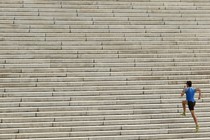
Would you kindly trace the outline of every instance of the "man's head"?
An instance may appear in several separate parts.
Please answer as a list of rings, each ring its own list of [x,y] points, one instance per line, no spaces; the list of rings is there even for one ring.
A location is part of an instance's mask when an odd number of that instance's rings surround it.
[[[191,87],[192,86],[192,82],[191,81],[187,81],[186,83],[187,87]]]

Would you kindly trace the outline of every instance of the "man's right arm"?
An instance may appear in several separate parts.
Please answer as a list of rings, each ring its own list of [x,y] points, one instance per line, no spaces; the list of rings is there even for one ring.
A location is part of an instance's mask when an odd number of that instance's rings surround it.
[[[185,93],[183,92],[182,91],[181,96],[184,96]]]
[[[181,96],[185,96],[184,95],[186,92],[186,87],[184,87],[184,89],[182,91]]]

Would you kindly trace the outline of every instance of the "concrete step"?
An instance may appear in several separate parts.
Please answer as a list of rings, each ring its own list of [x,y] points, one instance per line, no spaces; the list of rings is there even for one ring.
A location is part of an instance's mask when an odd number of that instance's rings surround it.
[[[93,109],[94,108],[101,109],[105,108],[104,109],[108,108],[111,109],[111,107],[107,105],[113,105],[113,109],[115,106],[115,108],[120,110],[120,105],[122,105],[125,107],[134,109],[143,108],[155,108],[159,107],[166,106],[170,103],[174,104],[171,106],[173,107],[177,107],[181,106],[178,104],[185,98],[181,99],[176,98],[172,100],[166,99],[152,99],[151,103],[153,104],[145,107],[142,106],[142,104],[148,104],[145,102],[149,100],[141,101],[140,101],[130,98],[132,99],[121,99],[115,100],[111,99],[109,100],[107,99],[103,101],[95,101],[97,98],[94,100],[89,100],[85,102],[83,102],[77,99],[78,100],[71,101],[68,98],[64,101],[57,101],[59,106],[63,106],[63,110],[70,109],[70,110],[76,108],[76,106],[80,106],[79,108],[87,110],[89,108]],[[51,106],[56,108],[56,105],[51,101],[44,101],[43,99],[39,99],[43,101],[35,102],[37,101],[32,101],[18,102],[18,100],[14,100],[10,99],[12,102],[9,106],[9,104],[4,102],[4,101],[0,104],[2,108],[1,110],[4,111],[10,111],[5,108],[8,107],[14,107],[10,109],[10,110],[14,108],[15,107],[49,107]],[[202,97],[204,98],[200,101],[198,101],[199,103],[197,107],[207,107],[209,106],[204,104],[204,103],[209,101],[209,98],[207,97]],[[20,108],[17,111],[22,109],[26,109],[27,111],[27,108]],[[108,107],[104,107],[103,104],[106,104],[107,106]],[[161,105],[160,106],[156,104],[161,103]],[[75,106],[73,107],[67,107],[69,106]],[[37,108],[34,108],[34,110],[37,110]],[[23,100],[24,99],[19,99],[19,100]],[[92,106],[93,107],[90,107],[88,106]],[[33,105],[30,104],[34,103],[33,104]],[[86,106],[87,106],[87,107],[83,107]],[[66,104],[66,108],[65,106]]]
[[[0,135],[0,139],[20,139],[35,138],[46,138],[61,137],[69,137],[69,132],[59,132],[61,133],[57,132],[59,133],[45,133],[41,134],[43,133],[31,134],[32,135],[28,134],[30,135],[18,134],[11,134],[13,135],[9,134],[4,134]]]
[[[176,131],[181,131],[181,129],[183,134],[185,130],[186,131],[187,131],[186,128],[182,127],[181,123],[177,123],[174,128],[172,125],[168,124],[161,124],[163,125],[155,124],[147,124],[146,126],[144,125],[131,125],[121,126],[117,125],[109,126],[94,126],[76,127],[42,127],[27,129],[29,128],[20,128],[6,129],[2,129],[1,133],[2,132],[12,133],[16,132],[16,134],[19,130],[19,133],[35,133],[40,132],[38,133],[49,132],[60,132],[58,131],[67,132],[73,132],[82,131],[86,132],[95,131],[101,132],[99,131],[118,131],[123,130],[121,131],[134,130],[147,130],[152,129],[150,130],[159,129],[170,129],[168,130],[172,133],[177,133],[172,131],[172,129],[176,129]],[[206,129],[208,126],[208,124],[200,123],[203,129]],[[184,124],[189,125],[190,128],[194,128],[194,124],[192,123],[186,123]],[[179,128],[180,130],[177,129]]]
[[[115,49],[111,50],[73,50],[75,51],[69,50],[48,50],[48,53],[47,52],[47,50],[38,50],[34,51],[30,50],[10,50],[11,51],[6,50],[2,50],[0,54],[23,54],[25,53],[30,54],[55,54],[57,51],[57,54],[95,54],[131,54],[164,54],[168,53],[173,54],[179,53],[183,54],[192,53],[196,54],[199,53],[204,53],[204,54],[209,52],[210,50],[210,49],[194,49],[190,50],[186,49],[172,49],[168,50],[160,49],[147,49],[143,50],[140,48],[137,50],[113,50]],[[172,58],[175,59],[181,59],[179,58]],[[186,59],[188,58],[184,58],[182,59]],[[199,59],[201,58],[196,58]],[[195,57],[194,59],[196,59]]]
[[[37,91],[41,91],[43,92],[47,90],[52,91],[67,91],[65,90],[72,91],[89,91],[87,90],[94,91],[103,91],[118,90],[152,90],[157,89],[155,90],[166,89],[181,89],[184,87],[181,85],[153,85],[140,85],[142,86],[136,85],[127,85],[109,86],[103,86],[105,85],[97,86],[83,86],[83,89],[81,89],[81,85],[77,86],[67,87],[60,86],[52,87],[33,87],[29,88],[25,87],[21,88],[9,88],[9,87],[4,89],[5,92],[11,92],[9,91],[17,92],[22,90],[25,91],[30,91],[34,90]],[[208,88],[208,84],[199,84],[199,87],[202,88]]]
[[[13,71],[15,75],[15,73],[20,73],[22,70],[22,74],[33,73],[37,73],[35,74],[42,73],[54,73],[67,72],[65,73],[72,72],[85,72],[87,73],[96,72],[96,74],[101,72],[129,72],[130,70],[130,73],[133,72],[139,71],[139,73],[142,71],[157,71],[155,72],[162,71],[168,71],[174,72],[172,71],[189,70],[197,71],[199,70],[204,72],[208,70],[209,70],[210,67],[206,66],[198,67],[185,67],[183,66],[179,68],[175,67],[158,67],[154,68],[144,67],[121,67],[103,68],[65,68],[33,68],[35,69],[29,68],[25,68],[23,69],[19,68],[15,68],[12,70],[7,68],[5,69],[1,68],[2,72],[1,70],[2,75],[3,73],[7,73],[3,70]],[[192,78],[197,77],[199,76],[204,77],[204,74],[200,75],[193,74]],[[172,79],[173,75],[167,75],[169,80]],[[144,76],[138,75],[139,77],[143,77]],[[177,78],[181,76],[177,75],[176,75]],[[148,75],[143,75],[146,77],[148,77]],[[104,77],[102,73],[101,77]],[[186,77],[190,76],[186,74]],[[159,75],[153,75],[154,77]],[[71,77],[75,77],[77,76],[73,76]],[[166,74],[165,76],[162,77],[166,77]],[[92,76],[94,77],[96,77],[97,76]],[[207,75],[206,75],[207,77],[209,76]],[[87,76],[90,77],[92,77],[91,76]],[[150,77],[152,76],[151,74]],[[155,59],[154,57],[153,59]],[[179,80],[181,80],[180,78]]]
[[[181,84],[185,82],[187,80],[182,80],[178,81],[179,79],[179,77],[174,77],[166,76],[160,77],[162,76],[125,76],[119,77],[115,76],[117,77],[86,77],[82,78],[78,77],[63,77],[47,78],[49,77],[41,78],[10,78],[2,79],[2,82],[1,80],[0,84],[12,83],[11,84],[17,83],[16,84],[28,82],[33,82],[34,84],[38,82],[41,84],[43,82],[55,83],[56,82],[67,84],[68,81],[70,85],[71,83],[69,82],[81,82],[89,84],[90,82],[90,84],[94,82],[99,80],[101,82],[99,83],[107,82],[113,83],[117,82],[121,83],[125,81],[129,84],[133,83],[135,81],[137,84],[142,83],[143,85],[147,85],[149,81],[155,85],[170,84],[168,85],[175,84]],[[192,78],[195,83],[198,84],[208,84],[208,76],[202,79],[203,80],[197,80],[201,77],[196,77],[196,76]],[[153,80],[159,80],[157,81],[151,81]],[[103,83],[105,84],[107,83]],[[139,81],[140,80],[142,81]],[[135,86],[135,83],[134,84]]]
[[[208,137],[204,138],[205,137],[201,138],[187,138],[182,140],[202,140],[200,139],[204,140],[208,140]]]
[[[71,41],[69,40],[76,41],[120,41],[124,42],[135,41],[155,41],[153,40],[160,41],[177,41],[175,40],[182,41],[190,41],[194,40],[201,41],[209,41],[209,38],[199,37],[180,38],[176,37],[177,38],[167,37],[153,37],[149,38],[143,37],[86,37],[73,37],[69,39],[69,37],[45,37],[41,36],[41,38],[38,33],[37,37],[35,34],[35,38],[33,35],[29,37],[7,37],[3,37],[2,40],[7,41]],[[43,33],[47,30],[48,34],[50,32],[64,32],[68,33],[70,30],[69,31],[65,29],[56,29],[52,30],[44,29],[34,29],[36,30],[30,29],[30,32]],[[135,31],[125,31],[127,30],[120,31],[116,30],[113,30],[109,32],[120,32],[124,33],[129,32],[139,32],[139,31],[135,29]],[[108,30],[93,30],[91,31],[95,33],[100,32],[108,32],[110,31]],[[73,32],[79,33],[82,32],[86,33],[89,31],[81,30],[78,30]],[[196,31],[198,32],[207,32],[209,31],[205,29],[205,31],[201,30]],[[161,32],[163,31],[157,30],[153,30],[150,32]],[[197,32],[195,31],[191,31],[186,30],[182,32]],[[145,31],[140,30],[143,32]],[[179,32],[178,30],[177,32]],[[75,36],[77,36],[76,34]],[[64,30],[66,31],[63,31]]]
[[[129,92],[128,95],[122,93],[122,94],[117,93],[117,92],[111,96],[111,93],[107,94],[107,95],[104,93],[103,92],[99,93],[95,92],[95,95],[93,92],[92,95],[88,94],[88,91],[85,95],[85,91],[82,95],[82,92],[77,95],[73,93],[69,92],[69,94],[61,93],[48,93],[50,94],[43,93],[43,96],[41,97],[37,97],[32,95],[28,97],[26,96],[21,98],[17,96],[12,97],[8,97],[9,95],[9,93],[4,93],[2,96],[5,98],[0,99],[2,103],[7,101],[8,100],[14,102],[34,102],[59,101],[64,101],[68,100],[73,101],[83,101],[84,99],[84,97],[88,101],[115,100],[131,100],[150,99],[158,99],[164,101],[165,99],[170,100],[170,96],[171,97],[175,98],[174,101],[176,101],[180,98],[181,98],[179,94],[176,94],[172,92],[169,94],[162,92],[161,94],[157,95],[149,95],[141,93],[145,91],[140,91],[136,90],[138,91]],[[203,94],[203,100],[208,100],[209,95],[204,89]],[[23,94],[25,93],[20,93],[20,95]],[[66,97],[69,96],[69,98]],[[46,94],[46,98],[45,96]]]
[[[13,72],[19,72],[17,73],[9,73],[11,74],[5,73],[1,73],[0,76],[2,78],[39,78],[40,80],[38,81],[43,82],[44,82],[43,78],[48,78],[50,77],[55,78],[62,77],[61,81],[59,82],[69,81],[66,79],[71,77],[78,78],[83,78],[83,77],[87,79],[90,78],[97,78],[104,77],[108,78],[112,76],[117,77],[123,76],[123,80],[124,79],[131,77],[140,77],[136,79],[136,82],[139,78],[145,80],[151,77],[152,79],[161,80],[161,79],[166,80],[180,80],[182,74],[183,76],[185,75],[184,80],[189,79],[189,76],[193,74],[195,77],[191,78],[196,80],[199,79],[199,74],[201,75],[200,77],[204,77],[208,75],[208,70],[210,69],[202,70],[205,68],[192,68],[193,70],[192,72],[186,71],[171,71],[172,68],[164,68],[166,69],[160,68],[151,68],[145,67],[145,70],[149,71],[145,72],[141,71],[137,72],[138,69],[134,69],[130,68],[133,72],[128,72],[129,68],[116,69],[112,68],[110,72],[90,71],[91,72],[78,72],[73,69],[72,68],[72,72],[68,71],[62,74],[62,70],[56,70],[59,72],[52,73],[48,73],[40,70],[32,71],[32,73],[28,73],[28,68],[27,70],[23,69],[24,73],[21,73],[21,70],[18,71],[19,68]],[[175,77],[171,76],[174,75],[179,75],[181,76]],[[163,76],[162,78],[157,78],[160,77]],[[205,81],[205,83],[207,82],[209,81]],[[172,84],[175,82],[171,82]],[[38,73],[36,72],[39,71]],[[53,79],[52,82],[54,81]],[[133,80],[128,80],[131,81]],[[109,70],[110,71],[110,67]]]
[[[162,123],[163,124],[163,128],[170,128],[170,129],[179,128],[186,128],[187,125],[188,126],[187,128],[194,126],[193,120],[190,116],[189,118],[181,118],[173,119],[175,118],[163,119],[164,118],[158,119],[143,119],[146,121],[138,120],[105,120],[99,121],[101,120],[89,121],[74,121],[74,122],[65,120],[67,121],[63,122],[65,121],[53,122],[34,122],[8,123],[2,123],[1,125],[3,130],[4,129],[12,128],[11,130],[15,129],[30,128],[28,127],[35,128],[40,127],[44,128],[53,127],[71,127],[75,128],[75,130],[76,132],[81,128],[81,130],[86,131],[88,131],[88,128],[91,127],[97,127],[99,124],[101,127],[104,126],[110,127],[115,126],[122,127],[122,124],[124,127],[120,129],[123,130],[138,130],[136,129],[139,125],[139,130],[143,130],[156,129],[155,126],[159,128],[161,126],[158,124]],[[201,125],[201,127],[209,127],[208,121],[209,117],[203,117],[198,119]],[[181,125],[181,124],[186,123],[186,126]],[[144,127],[144,125],[147,125],[147,127]],[[81,127],[84,127],[83,130]],[[166,126],[164,127],[164,123]],[[159,127],[157,126],[155,125],[159,125]],[[92,128],[93,130],[95,129],[93,128]],[[77,131],[76,130],[77,129],[78,129]]]
[[[178,115],[181,111],[182,113],[181,108],[176,108],[172,110],[173,109],[170,108],[166,109],[140,109],[128,110],[130,109],[124,110],[99,110],[85,111],[87,110],[81,111],[63,111],[49,112],[51,111],[43,112],[36,112],[38,111],[32,112],[26,112],[28,113],[22,112],[6,113],[2,113],[1,116],[3,118],[7,117],[9,118],[13,118],[14,114],[17,117],[43,117],[68,116],[70,115],[75,116],[81,116],[79,115],[86,116],[101,116],[106,115],[104,116],[111,115],[136,115],[143,114],[152,115],[159,114],[174,113],[178,113]],[[208,112],[209,107],[201,107],[203,108],[198,108],[198,111],[196,112]],[[58,106],[68,106],[66,102],[66,104],[64,104],[65,102],[63,103],[58,103]],[[47,103],[49,104],[44,103],[46,104],[44,105],[55,106],[55,104],[51,103],[52,104]],[[11,104],[11,106],[14,105],[16,104]],[[39,104],[37,107],[38,107],[41,105]],[[37,104],[33,105],[35,107],[36,105]],[[110,105],[112,104],[108,104],[106,105]],[[106,104],[105,101],[104,104]],[[77,105],[79,105],[78,102]],[[177,119],[176,117],[175,120]],[[72,105],[74,105],[73,103]],[[28,107],[30,107],[29,105]],[[203,116],[202,118],[204,118]]]
[[[95,131],[83,132],[84,133],[80,132],[70,132],[70,136],[72,137],[91,136],[101,136],[101,133],[104,137],[108,132],[108,136],[109,135],[119,135],[115,133],[121,133],[121,135],[138,135],[139,133],[143,133],[147,135],[148,134],[163,134],[167,133],[164,131],[168,131],[166,132],[172,134],[175,132],[175,133],[181,130],[179,129],[164,129],[166,130],[158,131],[156,129],[156,133],[155,130],[150,130],[150,132],[147,130],[125,130],[127,131],[121,130],[116,130],[112,131],[115,134],[109,134],[112,132],[110,131],[101,131],[100,134],[95,134],[99,131]],[[189,129],[189,128],[187,129],[181,129],[182,131],[182,133],[188,133],[196,131],[193,129]],[[21,133],[23,134],[18,135],[21,136],[23,139],[24,137],[24,136],[28,135],[32,135],[34,134]],[[208,132],[208,127],[204,128],[202,128],[203,133]],[[46,131],[45,133],[41,133],[46,135],[47,133]],[[35,136],[35,134],[37,135],[37,133],[36,133],[34,133]],[[33,136],[31,136],[31,137],[35,137]],[[6,136],[5,134],[4,137]],[[66,130],[68,130],[67,128]],[[58,133],[57,131],[56,133]],[[173,133],[170,133],[171,132]]]
[[[123,121],[130,120],[152,119],[159,119],[159,120],[179,118],[180,119],[184,117],[179,114],[180,113],[169,113],[171,114],[166,113],[163,113],[159,114],[139,114],[131,115],[133,114],[127,115],[113,115],[99,116],[101,115],[93,116],[64,116],[59,116],[41,117],[35,117],[31,116],[26,118],[24,117],[18,117],[15,119],[12,117],[2,118],[1,122],[4,123],[26,123],[35,122],[33,123],[40,122],[63,122],[68,121],[66,122],[75,121],[79,121],[83,122],[88,121],[102,121],[106,120],[108,121],[119,120]],[[205,117],[209,117],[208,113],[204,112],[198,112],[196,113],[199,118]],[[185,127],[185,126],[178,124],[171,124],[171,127],[177,128],[178,127]],[[190,120],[191,115],[189,114],[191,113],[187,113],[187,118],[185,118],[185,120],[188,119]],[[207,121],[206,123],[205,121],[203,125],[205,124],[208,125]],[[192,122],[191,125],[194,125]],[[159,125],[161,124],[157,124],[155,125]],[[149,124],[148,128],[150,126]],[[135,129],[135,127],[132,128]],[[164,124],[167,125],[169,124]],[[152,124],[151,127],[153,126]],[[92,129],[94,129],[93,127]]]
[[[159,58],[161,59],[149,58],[141,59],[135,58],[131,59],[127,58],[115,59],[117,60],[109,59],[56,59],[58,60],[54,59],[15,59],[17,60],[10,59],[0,60],[0,63],[3,64],[22,64],[39,63],[75,63],[145,63],[145,62],[149,63],[160,62],[164,62],[168,63],[169,62],[178,63],[182,62],[185,63],[189,61],[190,60],[194,62],[203,62],[204,60],[208,60],[208,57],[204,58]],[[121,53],[132,52],[134,51],[120,51]]]
[[[121,90],[103,91],[66,91],[58,92],[60,91],[54,92],[56,91],[50,92],[45,91],[37,92],[22,92],[24,91],[16,92],[5,92],[0,94],[2,98],[3,97],[40,97],[54,97],[71,96],[92,96],[107,95],[105,96],[116,95],[120,96],[127,95],[153,95],[157,94],[162,95],[166,95],[167,98],[168,90],[164,89],[150,90],[134,90],[130,89],[132,90],[124,90],[126,91]],[[209,95],[209,90],[207,89],[202,89],[203,94],[204,93],[203,97],[208,97]],[[170,92],[170,94],[177,95],[177,89],[171,89]],[[162,98],[164,98],[163,96]]]
[[[192,58],[193,57],[207,57],[208,55],[208,53],[196,53],[198,52],[192,53],[176,53],[172,54],[168,53],[158,54],[159,53],[143,54],[119,54],[112,52],[114,53],[109,53],[109,55],[105,54],[77,54],[76,52],[69,55],[65,53],[55,54],[51,53],[51,55],[42,53],[40,54],[23,54],[21,55],[17,53],[18,54],[2,54],[0,57],[2,59],[10,59],[14,58],[19,59],[53,59],[54,56],[54,59],[78,59],[76,58],[83,59],[102,59],[103,57],[106,59],[116,58],[115,59],[119,58],[121,59],[130,58],[134,59],[135,58],[139,59],[142,58],[144,59],[149,58],[170,58],[170,56],[173,57],[184,57],[184,56]]]
[[[143,139],[154,139],[152,138],[161,139],[168,139],[166,138],[170,137],[170,139],[176,138],[174,139],[179,138],[180,139],[184,138],[188,138],[191,137],[189,138],[204,137],[209,137],[209,133],[208,132],[206,133],[204,132],[203,134],[202,132],[199,134],[194,133],[190,132],[190,133],[181,134],[177,134],[163,135],[158,135],[154,136],[148,135],[140,137]]]
[[[76,103],[78,103],[78,107],[72,103],[72,105],[70,106],[62,106],[61,104],[61,107],[57,106],[57,107],[52,104],[52,107],[48,107],[46,103],[45,103],[42,101],[40,101],[40,103],[35,102],[23,103],[19,103],[19,106],[15,107],[5,107],[4,109],[4,106],[0,109],[2,113],[28,112],[40,112],[59,111],[78,111],[97,110],[107,110],[107,112],[110,110],[114,110],[118,111],[126,109],[128,110],[128,109],[132,110],[133,109],[143,109],[141,110],[148,109],[154,109],[165,108],[169,108],[173,109],[182,108],[180,101],[174,100],[176,101],[171,102],[171,106],[169,103],[170,102],[164,102],[160,104],[162,105],[155,104],[152,102],[151,101],[151,105],[143,106],[142,104],[144,103],[139,103],[139,105],[135,105],[136,101],[134,99],[134,104],[127,104],[123,105],[123,101],[122,100],[122,104],[119,100],[117,103],[117,105],[113,103],[113,105],[110,105],[112,104],[106,106],[100,105],[96,106],[96,104],[93,104],[92,106],[91,102],[89,102],[89,107],[87,103],[87,106],[79,106],[79,102]],[[202,108],[206,108],[210,106],[204,104],[208,101],[204,100],[202,104],[199,100],[196,106],[196,109],[201,110],[205,110]],[[36,108],[34,104],[33,107],[30,106],[29,103],[39,104],[38,105]],[[48,104],[50,104],[50,100],[49,102]],[[59,105],[59,100],[58,103]],[[3,105],[5,105],[4,103]],[[15,105],[14,103],[13,105]],[[120,105],[121,103],[122,105]],[[209,102],[209,99],[208,100]]]
[[[138,45],[126,46],[122,44],[123,45],[112,45],[94,46],[88,46],[88,47],[72,45],[73,46],[62,46],[61,48],[61,42],[53,42],[56,44],[49,43],[49,40],[48,43],[49,44],[42,42],[43,44],[37,42],[34,44],[30,44],[29,40],[28,42],[30,45],[31,46],[27,46],[23,44],[22,45],[23,46],[16,46],[13,44],[7,42],[6,45],[4,42],[3,46],[0,47],[1,50],[63,50],[102,50],[122,50],[145,49],[152,49],[156,48],[157,50],[160,49],[197,49],[209,49],[207,45],[194,45],[189,47],[188,45],[169,45],[171,46],[167,45],[162,46],[158,45]],[[17,42],[15,43],[19,43],[21,44],[21,42]],[[98,35],[97,33],[96,35]],[[167,33],[166,35],[168,35]]]
[[[89,140],[87,139],[94,140],[104,140],[108,139],[113,140],[128,140],[130,139],[135,140],[139,140],[140,138],[143,139],[151,139],[155,138],[160,139],[167,139],[167,134],[161,134],[163,135],[158,135],[157,137],[149,135],[141,136],[139,138],[139,135],[131,135],[115,136],[108,136],[100,137],[102,136],[92,137],[88,137],[90,138],[84,137],[76,137],[70,139],[74,140]],[[204,138],[208,137],[208,133],[202,133],[198,136],[197,135],[196,133],[193,133],[193,135],[189,135],[192,133],[187,133],[187,135],[182,134],[176,135],[174,134],[168,135],[173,138],[177,138],[182,139],[183,135],[184,137],[206,137]],[[48,138],[45,140],[54,140],[58,138],[56,138]],[[61,140],[66,140],[70,138],[65,137],[67,138],[61,138]]]
[[[143,85],[145,89],[148,85],[154,84],[153,85],[158,89],[164,85],[168,85],[168,87],[173,88],[173,87],[170,86],[173,84],[180,84],[177,82],[172,82],[164,81],[157,83],[157,81],[152,81],[154,82],[148,81],[105,81],[97,82],[93,81],[85,82],[81,81],[83,82],[39,82],[35,81],[37,82],[25,83],[27,82],[11,83],[0,83],[0,88],[15,87],[67,87],[72,86],[70,87],[86,86],[84,87],[93,86],[127,86],[132,85],[134,86],[139,85]],[[204,81],[200,82],[200,84],[209,84],[209,80]],[[183,83],[185,82],[181,82],[179,83]],[[196,84],[197,86],[199,85],[197,84]],[[174,88],[175,90],[176,88],[176,87]]]

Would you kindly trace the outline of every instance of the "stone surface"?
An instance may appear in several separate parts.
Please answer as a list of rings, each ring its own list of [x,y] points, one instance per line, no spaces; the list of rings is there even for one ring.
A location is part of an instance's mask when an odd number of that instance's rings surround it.
[[[76,1],[70,0],[0,0],[0,7],[0,116],[0,139],[8,139],[65,140],[136,140],[145,139],[152,140],[156,139],[181,140],[207,140],[210,136],[210,116],[209,112],[210,90],[209,86],[210,82],[210,54],[210,38],[210,20],[209,16],[210,0],[99,0],[80,0]],[[201,87],[203,94],[202,99],[196,102],[196,112],[200,126],[200,132],[195,134],[195,125],[188,110],[186,118],[181,116],[182,108],[181,101],[186,98],[179,96],[186,80],[192,80],[195,87]]]

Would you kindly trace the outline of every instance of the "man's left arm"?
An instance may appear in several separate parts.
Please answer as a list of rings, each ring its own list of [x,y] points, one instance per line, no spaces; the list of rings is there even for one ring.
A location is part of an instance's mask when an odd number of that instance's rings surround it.
[[[200,88],[196,88],[196,92],[200,93],[199,94],[198,99],[201,99],[201,92]]]

